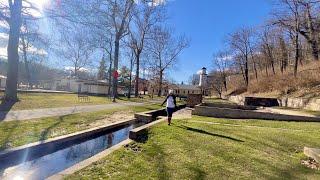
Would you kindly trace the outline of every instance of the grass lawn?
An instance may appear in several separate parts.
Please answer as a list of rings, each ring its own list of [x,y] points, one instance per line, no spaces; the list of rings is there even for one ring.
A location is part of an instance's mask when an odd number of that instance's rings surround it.
[[[111,109],[97,112],[83,113],[54,117],[44,118],[32,120],[18,121],[0,122],[0,150],[18,146],[55,137],[72,133],[90,128],[92,128],[91,124],[101,120],[105,118],[109,115],[118,111],[126,113],[130,113],[147,111],[161,108],[159,105],[153,104],[142,106],[133,106],[115,109]]]
[[[0,111],[17,110],[22,110],[35,109],[44,108],[67,107],[78,105],[80,106],[83,105],[93,105],[106,104],[111,103],[112,100],[107,97],[99,96],[89,96],[90,100],[89,102],[85,102],[81,101],[81,103],[78,99],[77,94],[69,94],[47,93],[20,93],[19,92],[18,97],[20,101],[16,103],[11,107],[8,107],[0,106]],[[153,99],[149,98],[148,96],[144,96],[144,98],[131,98],[129,99],[125,97],[121,97],[116,101],[121,102],[148,102],[158,100],[164,100],[164,97],[156,97]],[[3,95],[3,91],[0,95],[1,96]],[[0,102],[1,104],[1,99]]]
[[[209,103],[224,104],[236,104],[230,101],[218,98],[204,98],[203,102],[204,101],[205,103]]]
[[[111,103],[111,100],[106,97],[90,96],[90,102],[80,102],[78,99],[77,94],[68,94],[46,93],[20,93],[19,92],[18,97],[20,101],[16,103],[11,107],[13,108],[4,107],[0,107],[0,111],[6,111],[10,109],[15,110],[22,110],[31,109],[44,108],[65,107],[67,107],[77,105],[91,105],[102,104]]]
[[[320,148],[320,132],[319,134],[320,123],[279,122],[273,121],[249,120],[231,120],[200,117],[195,116],[191,120],[184,120],[174,121],[173,126],[168,126],[164,123],[159,124],[151,129],[148,134],[148,140],[144,143],[138,143],[136,142],[130,145],[139,147],[141,151],[134,151],[129,148],[122,148],[94,164],[66,178],[67,179],[184,179],[320,179],[320,171],[309,169],[300,164],[301,159],[307,158],[303,155],[303,146]]]

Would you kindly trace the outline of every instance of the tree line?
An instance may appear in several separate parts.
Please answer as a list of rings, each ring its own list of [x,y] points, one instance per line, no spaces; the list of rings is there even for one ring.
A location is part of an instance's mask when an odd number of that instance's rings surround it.
[[[299,77],[298,69],[312,62],[317,63],[319,59],[320,31],[320,1],[316,0],[278,0],[273,2],[273,6],[271,16],[264,24],[254,27],[242,27],[231,33],[227,37],[225,41],[225,49],[220,50],[214,54],[213,62],[215,69],[211,74],[211,87],[221,95],[223,91],[227,91],[227,78],[236,74],[241,75],[245,89],[249,87],[250,82],[256,82],[263,77],[270,77],[273,75],[286,73],[295,78]]]
[[[17,101],[17,86],[19,58],[24,60],[26,66],[28,66],[28,48],[38,46],[49,52],[53,53],[60,58],[61,63],[66,62],[72,65],[73,76],[77,77],[81,70],[88,67],[94,66],[95,61],[100,60],[98,69],[97,78],[100,79],[108,80],[114,99],[118,97],[117,88],[120,80],[116,77],[120,69],[122,69],[122,79],[129,79],[129,98],[131,95],[132,80],[134,79],[135,88],[134,92],[135,96],[139,95],[139,86],[142,66],[152,74],[152,79],[156,79],[159,87],[158,95],[161,95],[161,89],[165,76],[166,71],[174,66],[178,59],[179,54],[189,45],[189,40],[183,35],[176,35],[172,27],[168,26],[167,21],[168,17],[167,12],[167,2],[155,0],[88,0],[52,0],[41,13],[44,14],[40,17],[35,16],[33,11],[40,11],[35,5],[26,0],[9,0],[8,3],[0,3],[0,20],[6,23],[8,30],[9,39],[8,44],[8,59],[7,82],[5,96],[6,101]],[[45,17],[49,22],[51,39],[46,41],[46,37],[41,34],[37,27],[37,22]],[[24,53],[19,56],[19,46]],[[125,64],[127,68],[120,68],[121,64]]]

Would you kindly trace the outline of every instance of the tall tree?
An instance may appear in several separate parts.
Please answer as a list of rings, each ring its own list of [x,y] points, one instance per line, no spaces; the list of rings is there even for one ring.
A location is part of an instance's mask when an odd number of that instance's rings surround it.
[[[154,28],[150,42],[148,44],[148,49],[151,53],[152,61],[153,59],[152,63],[157,71],[159,77],[158,92],[158,96],[161,96],[162,94],[163,77],[166,70],[174,66],[178,59],[178,57],[183,50],[189,46],[189,40],[184,36],[176,37],[178,38],[173,37],[173,32],[167,28],[156,26],[158,27]]]
[[[282,0],[280,1],[279,2],[278,7],[275,12],[274,10],[275,19],[275,23],[280,25],[285,28],[287,28],[291,35],[295,49],[294,73],[295,76],[297,76],[299,57],[300,52],[299,43],[299,37],[301,25],[301,11],[300,0]]]
[[[78,30],[72,29],[66,29],[62,28],[60,34],[61,34],[61,38],[57,52],[63,58],[69,63],[71,64],[73,68],[72,72],[74,77],[80,78],[79,77],[79,73],[81,69],[85,68],[89,65],[91,64],[91,59],[90,59],[94,50],[90,42],[88,42],[87,32],[83,29]]]
[[[153,26],[162,21],[163,17],[163,15],[161,11],[162,5],[155,5],[148,3],[150,2],[145,0],[137,3],[135,5],[133,9],[133,15],[131,25],[129,31],[130,29],[130,38],[129,47],[133,50],[135,57],[136,66],[135,91],[136,98],[139,94],[139,89],[140,69],[141,55],[145,47],[145,42],[148,37],[150,34]]]
[[[106,0],[107,6],[107,12],[110,19],[112,30],[113,28],[115,36],[114,43],[114,56],[113,61],[114,69],[113,67],[114,72],[118,71],[119,62],[120,42],[121,39],[128,34],[128,29],[129,25],[132,15],[132,9],[134,4],[134,0]],[[113,94],[113,99],[114,103],[118,95],[117,90],[118,86],[118,82],[117,78],[113,78],[113,86],[112,90]]]
[[[232,64],[231,62],[233,57],[232,56],[228,51],[220,51],[214,56],[214,60],[213,60],[216,70],[213,74],[215,75],[215,78],[213,80],[218,82],[217,80],[223,84],[223,88],[226,92],[228,90],[227,85],[227,77],[229,74],[229,68],[230,68]],[[221,76],[218,78],[216,77]]]
[[[235,61],[236,59],[241,70],[246,86],[248,86],[249,82],[249,65],[250,55],[252,58],[252,45],[251,47],[253,34],[251,29],[249,28],[242,28],[237,31],[231,34],[230,35],[229,44],[230,42],[230,48],[234,51],[235,55]],[[256,73],[256,68],[255,71]]]
[[[319,45],[318,36],[320,28],[318,27],[319,25],[317,16],[319,15],[319,9],[320,1],[314,0],[301,0],[297,2],[302,6],[302,13],[304,13],[304,18],[302,18],[302,22],[301,25],[299,29],[299,33],[307,40],[308,44],[310,44],[312,51],[312,56],[315,61],[319,60]]]
[[[7,48],[8,64],[8,68],[6,85],[5,96],[5,101],[16,101],[18,100],[17,95],[17,85],[19,57],[18,50],[19,44],[20,30],[22,23],[22,0],[8,0],[8,7],[3,7],[3,5],[0,6],[2,6],[0,10],[0,19],[5,21],[9,26],[10,30],[9,31],[9,39]]]

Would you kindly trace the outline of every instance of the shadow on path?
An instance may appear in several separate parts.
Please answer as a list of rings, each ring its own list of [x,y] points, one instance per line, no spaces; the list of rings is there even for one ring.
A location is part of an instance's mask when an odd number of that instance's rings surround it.
[[[0,122],[4,120],[6,117],[6,116],[16,102],[14,101],[2,101],[2,103],[0,105]]]
[[[199,133],[208,135],[217,137],[224,138],[239,142],[245,142],[242,140],[231,137],[217,134],[208,132],[200,129],[192,128],[187,126],[181,125],[177,126],[176,127],[184,129],[190,131]]]

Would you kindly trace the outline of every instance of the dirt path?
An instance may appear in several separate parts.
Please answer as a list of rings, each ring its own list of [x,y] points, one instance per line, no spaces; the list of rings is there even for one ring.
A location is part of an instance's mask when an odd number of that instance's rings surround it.
[[[300,111],[285,109],[268,108],[263,108],[265,109],[258,110],[256,111],[262,112],[266,112],[278,114],[290,115],[295,116],[301,116],[314,117],[318,117],[309,113]]]

